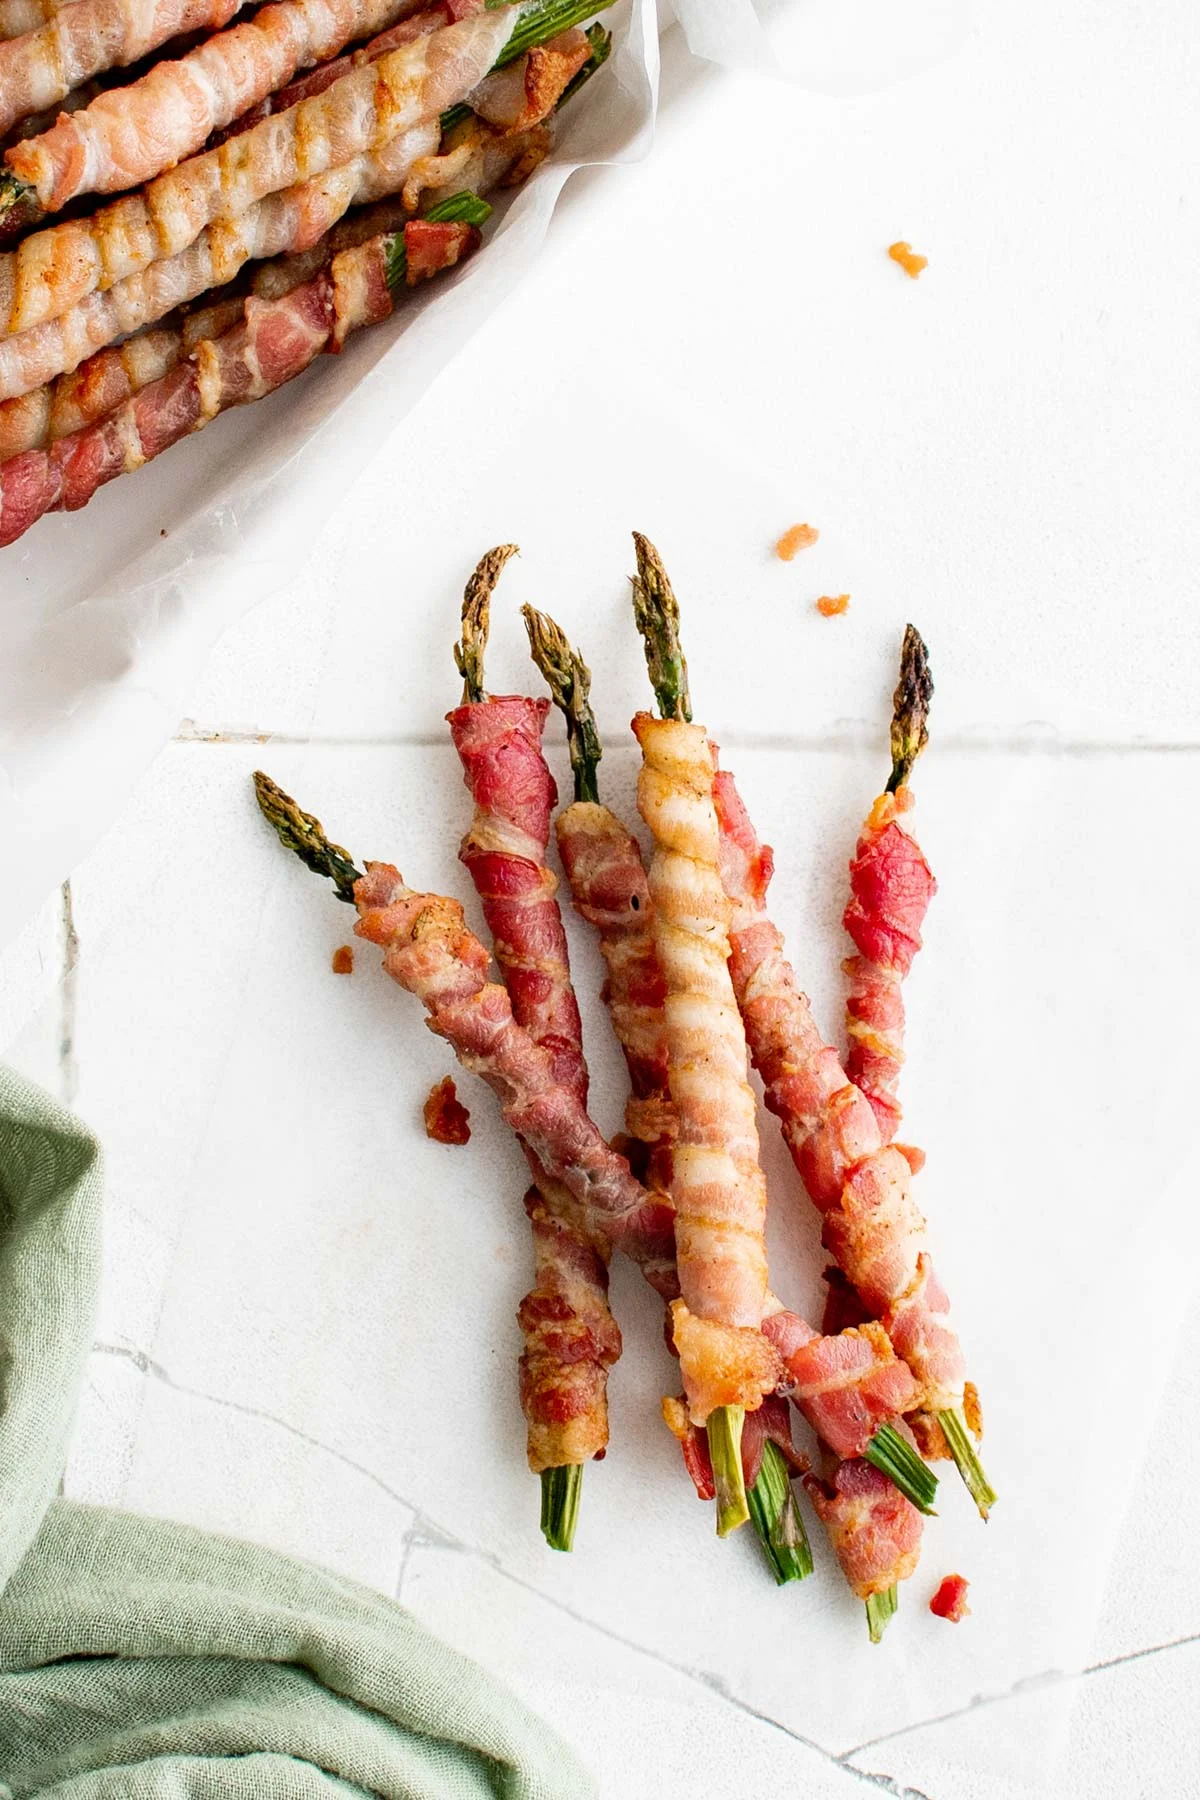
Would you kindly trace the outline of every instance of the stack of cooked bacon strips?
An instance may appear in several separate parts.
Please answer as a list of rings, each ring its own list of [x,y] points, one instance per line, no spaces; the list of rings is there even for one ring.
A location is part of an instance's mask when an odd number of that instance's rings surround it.
[[[496,945],[504,986],[488,979],[488,958],[456,901],[410,889],[391,864],[369,864],[365,874],[266,776],[255,777],[261,808],[283,841],[359,910],[358,934],[382,946],[386,971],[424,1003],[431,1028],[493,1089],[535,1172],[527,1207],[533,1227],[535,1286],[518,1313],[525,1340],[520,1382],[532,1467],[543,1475],[543,1527],[555,1547],[570,1547],[582,1464],[608,1443],[603,1381],[621,1341],[607,1304],[607,1257],[627,1252],[665,1303],[685,1393],[662,1408],[699,1494],[717,1501],[721,1535],[752,1517],[779,1582],[803,1577],[813,1567],[789,1478],[798,1472],[877,1641],[896,1606],[897,1584],[914,1573],[936,1483],[918,1454],[953,1453],[982,1512],[993,1499],[966,1428],[980,1423],[908,1186],[920,1154],[893,1146],[903,1014],[897,987],[915,952],[933,881],[910,835],[899,826],[932,692],[923,643],[909,627],[896,699],[892,782],[870,816],[854,860],[847,923],[856,944],[849,1017],[859,1088],[818,1033],[764,907],[772,863],[703,730],[692,723],[676,601],[654,547],[638,536],[635,611],[661,716],[634,719],[644,758],[638,801],[656,846],[648,872],[637,840],[598,796],[600,748],[583,661],[551,619],[524,608],[532,653],[565,719],[576,795],[556,821],[557,844],[577,911],[596,928],[608,973],[604,995],[631,1076],[625,1138],[608,1145],[588,1114],[580,1021],[546,849],[556,790],[541,748],[547,702],[484,693],[482,662],[492,588],[512,546],[488,553],[468,585],[457,657],[465,700],[448,718],[476,811],[462,849]],[[746,1072],[749,1049],[838,1258],[823,1332],[783,1305],[768,1285],[763,1227],[765,1196]],[[814,1473],[791,1439],[790,1400],[822,1441],[826,1466]]]
[[[56,88],[133,61],[186,30],[217,32],[124,86],[106,88],[41,131],[9,142],[0,179],[0,217],[40,223],[0,256],[0,546],[13,542],[47,511],[80,508],[112,477],[137,468],[226,409],[266,395],[359,327],[389,315],[395,291],[451,267],[477,244],[483,191],[523,180],[548,151],[553,111],[607,55],[607,33],[577,27],[609,0],[534,0],[528,5],[485,6],[485,0],[276,0],[224,31],[238,6],[225,0],[76,0],[0,46],[0,133],[63,96]],[[122,193],[96,213],[39,224],[84,193]],[[344,229],[384,202],[390,215],[374,235]],[[203,330],[189,330],[187,311],[213,292],[198,314]],[[7,0],[15,22],[31,15]]]

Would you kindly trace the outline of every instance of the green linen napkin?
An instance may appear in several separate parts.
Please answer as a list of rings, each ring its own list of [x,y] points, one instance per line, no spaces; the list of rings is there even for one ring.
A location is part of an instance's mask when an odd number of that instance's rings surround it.
[[[0,1066],[0,1800],[312,1800],[372,1796],[393,1800],[587,1800],[597,1790],[564,1744],[487,1674],[440,1642],[394,1602],[317,1568],[192,1528],[55,1499],[92,1332],[99,1270],[101,1179],[99,1147],[78,1121],[29,1083]]]

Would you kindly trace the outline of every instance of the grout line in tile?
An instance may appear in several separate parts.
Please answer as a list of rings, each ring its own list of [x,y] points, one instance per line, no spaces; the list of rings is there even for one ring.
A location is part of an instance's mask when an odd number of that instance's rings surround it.
[[[80,942],[74,918],[72,887],[69,876],[61,888],[60,926],[62,969],[60,988],[60,1026],[58,1055],[60,1096],[65,1105],[72,1106],[78,1093],[79,1075],[75,1041],[76,1037]]]

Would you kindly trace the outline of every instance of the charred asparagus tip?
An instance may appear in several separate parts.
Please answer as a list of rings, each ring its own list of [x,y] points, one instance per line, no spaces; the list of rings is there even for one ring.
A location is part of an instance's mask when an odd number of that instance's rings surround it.
[[[486,553],[476,567],[465,588],[461,616],[462,636],[454,649],[456,665],[464,681],[463,704],[476,704],[484,699],[483,665],[489,629],[491,596],[505,564],[517,551],[517,545],[499,545]]]
[[[987,1479],[961,1409],[956,1408],[939,1411],[938,1418],[944,1435],[959,1472],[985,1523],[998,1497]]]
[[[541,1530],[550,1548],[564,1552],[572,1551],[580,1503],[583,1469],[581,1465],[561,1465],[541,1471]]]
[[[936,1495],[938,1483],[937,1478],[910,1443],[893,1426],[885,1423],[877,1429],[864,1451],[865,1458],[891,1481],[918,1510],[929,1516],[936,1516],[932,1503]]]
[[[889,1588],[868,1597],[865,1604],[870,1640],[874,1644],[880,1643],[887,1625],[896,1612],[898,1604],[898,1591],[894,1584]]]
[[[318,819],[302,811],[294,800],[261,770],[254,773],[255,790],[260,810],[283,844],[314,872],[331,880],[340,899],[354,905],[354,885],[362,873],[354,864],[345,850],[328,839]]]
[[[786,1460],[776,1444],[769,1440],[765,1443],[759,1474],[747,1493],[750,1516],[778,1584],[803,1579],[812,1573],[814,1566],[809,1541],[792,1486]]]
[[[708,1441],[717,1502],[717,1534],[724,1539],[750,1518],[741,1454],[741,1442],[744,1419],[744,1407],[726,1406],[715,1409],[707,1420]]]
[[[634,540],[638,571],[632,582],[635,623],[643,639],[648,671],[661,716],[665,719],[692,720],[686,659],[681,648],[678,605],[658,552],[643,534],[634,532]]]
[[[894,709],[891,731],[892,772],[887,785],[887,792],[894,792],[906,783],[916,761],[928,742],[927,720],[934,689],[929,667],[927,646],[911,622],[906,627],[902,650],[898,685],[894,694]]]
[[[528,634],[532,658],[547,682],[554,703],[562,712],[566,725],[576,801],[598,802],[597,766],[602,755],[602,745],[589,698],[591,673],[582,658],[553,619],[525,604],[522,611]]]

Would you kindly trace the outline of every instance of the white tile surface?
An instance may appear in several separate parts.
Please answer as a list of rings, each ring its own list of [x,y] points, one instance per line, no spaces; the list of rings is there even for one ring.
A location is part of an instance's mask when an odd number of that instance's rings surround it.
[[[957,60],[885,95],[840,102],[669,67],[664,127],[650,167],[578,183],[536,278],[459,359],[321,531],[303,579],[226,635],[194,686],[187,726],[70,884],[78,960],[71,983],[60,894],[0,961],[0,1040],[13,1060],[73,1099],[107,1144],[109,1209],[102,1318],[70,1471],[71,1491],[257,1537],[382,1585],[505,1676],[579,1744],[618,1800],[692,1793],[697,1769],[722,1768],[733,1800],[789,1788],[819,1800],[875,1790],[927,1800],[1027,1800],[1041,1781],[1064,1800],[1189,1793],[1200,1596],[1196,1570],[1194,1111],[1198,1053],[1185,1024],[1196,985],[1197,523],[1194,98],[1200,31],[1187,5],[986,9]],[[525,1278],[520,1162],[477,1095],[468,1152],[428,1144],[416,1108],[447,1057],[362,951],[350,981],[327,969],[351,916],[275,853],[248,801],[248,771],[262,761],[363,854],[395,855],[411,877],[465,891],[453,855],[464,800],[442,738],[456,593],[477,550],[502,537],[524,544],[497,609],[492,684],[526,682],[515,603],[547,604],[584,637],[613,741],[646,691],[627,620],[628,527],[659,538],[685,603],[696,694],[779,855],[778,911],[823,1019],[836,1022],[841,872],[857,819],[878,783],[898,626],[912,615],[932,644],[938,681],[934,747],[920,775],[920,828],[942,884],[911,995],[910,1130],[932,1150],[922,1190],[990,1408],[989,1458],[1005,1497],[985,1535],[948,1483],[915,1596],[874,1654],[824,1555],[804,1593],[769,1591],[747,1545],[716,1546],[653,1416],[665,1377],[653,1307],[623,1270],[613,1282],[628,1349],[612,1380],[614,1451],[589,1474],[577,1556],[541,1549],[513,1391],[514,1307]],[[802,1298],[814,1285],[814,1230],[776,1210],[772,1265]],[[973,1581],[974,1617],[954,1632],[920,1608],[938,1573],[960,1564]],[[620,1067],[594,1005],[588,1029],[602,1124],[620,1113]],[[822,542],[788,568],[768,554],[782,526],[809,518]],[[931,255],[914,286],[882,254],[897,235]],[[852,613],[826,623],[809,602],[846,588]],[[595,954],[576,937],[580,994],[599,986]],[[627,799],[633,759],[613,751],[604,776]],[[769,1139],[773,1188],[788,1171]]]

